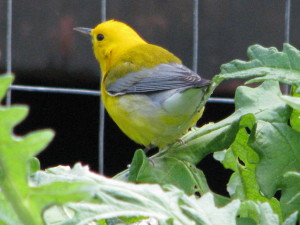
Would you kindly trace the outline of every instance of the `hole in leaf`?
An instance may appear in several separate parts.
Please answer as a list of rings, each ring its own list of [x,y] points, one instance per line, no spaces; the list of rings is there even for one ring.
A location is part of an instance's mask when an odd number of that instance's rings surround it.
[[[248,135],[249,134],[250,136],[251,132],[250,128],[246,127],[245,128],[245,129]]]
[[[238,156],[238,161],[240,165],[245,166],[245,164]]]
[[[198,197],[202,197],[201,196],[200,192],[196,191],[198,192],[194,192],[194,195]]]
[[[196,185],[195,184],[194,189],[195,190],[194,195],[196,195],[197,197],[201,197],[201,195],[199,191],[199,187]]]
[[[290,118],[287,122],[288,126],[292,127],[291,126],[291,122]]]
[[[281,190],[279,190],[275,193],[274,197],[278,199],[282,198],[281,197]]]

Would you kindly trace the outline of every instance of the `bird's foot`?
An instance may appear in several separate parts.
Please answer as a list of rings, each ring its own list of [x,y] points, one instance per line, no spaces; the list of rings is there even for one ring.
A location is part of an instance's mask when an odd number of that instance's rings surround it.
[[[180,138],[175,141],[179,143],[183,145],[186,143],[181,139]]]
[[[143,149],[144,153],[147,154],[147,152],[148,152],[152,149],[156,147],[152,144],[151,144],[149,145]]]

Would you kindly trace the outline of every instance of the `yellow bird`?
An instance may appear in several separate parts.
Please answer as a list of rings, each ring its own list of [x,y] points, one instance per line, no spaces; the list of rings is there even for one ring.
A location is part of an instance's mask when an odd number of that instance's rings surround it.
[[[125,134],[134,141],[147,147],[158,147],[161,149],[173,143],[188,131],[197,121],[201,116],[203,111],[200,107],[203,96],[210,82],[202,78],[182,64],[181,60],[164,48],[148,43],[144,40],[130,27],[124,23],[113,20],[109,20],[98,25],[93,29],[79,27],[73,29],[90,36],[92,41],[94,54],[100,64],[102,75],[101,88],[102,100],[107,111],[111,117]]]

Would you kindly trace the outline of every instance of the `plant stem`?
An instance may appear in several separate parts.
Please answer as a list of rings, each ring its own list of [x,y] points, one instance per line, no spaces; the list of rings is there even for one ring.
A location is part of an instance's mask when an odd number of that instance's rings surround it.
[[[28,206],[26,206],[26,203],[24,199],[21,195],[14,183],[6,172],[4,168],[3,162],[0,162],[1,173],[3,174],[0,180],[0,186],[3,193],[7,201],[10,203],[16,214],[19,218],[20,222],[25,225],[41,225],[40,221],[39,223],[39,218],[36,218],[32,215]]]

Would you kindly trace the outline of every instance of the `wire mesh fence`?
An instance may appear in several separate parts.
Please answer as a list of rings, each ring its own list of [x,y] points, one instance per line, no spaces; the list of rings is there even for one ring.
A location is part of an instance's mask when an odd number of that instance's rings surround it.
[[[42,92],[51,93],[72,94],[76,95],[95,96],[100,96],[100,92],[97,90],[92,90],[73,88],[62,88],[43,86],[14,85],[13,85],[11,85],[6,98],[6,104],[10,106],[13,96],[13,92],[17,91],[30,92],[36,92],[37,94]],[[7,14],[6,34],[6,72],[10,74],[13,70],[12,63],[12,45],[13,45],[12,41],[13,11],[13,0],[7,0],[7,7],[6,12]],[[198,59],[199,51],[199,0],[193,0],[193,11],[191,12],[193,15],[191,23],[193,23],[193,36],[192,59],[192,66],[193,70],[197,72],[199,57]],[[105,164],[104,159],[104,146],[105,124],[104,122],[105,114],[104,108],[102,104],[100,104],[99,141],[98,159],[99,159],[98,167],[100,173],[104,173]],[[289,42],[290,38],[290,31],[291,5],[291,0],[285,0],[285,13],[284,42]],[[218,103],[233,104],[235,100],[231,98],[213,97],[209,99],[209,103],[220,104]],[[101,21],[105,21],[107,17],[107,4],[106,0],[101,0],[101,12],[99,12],[99,18],[101,18]],[[286,86],[285,90],[287,93],[288,89]]]

